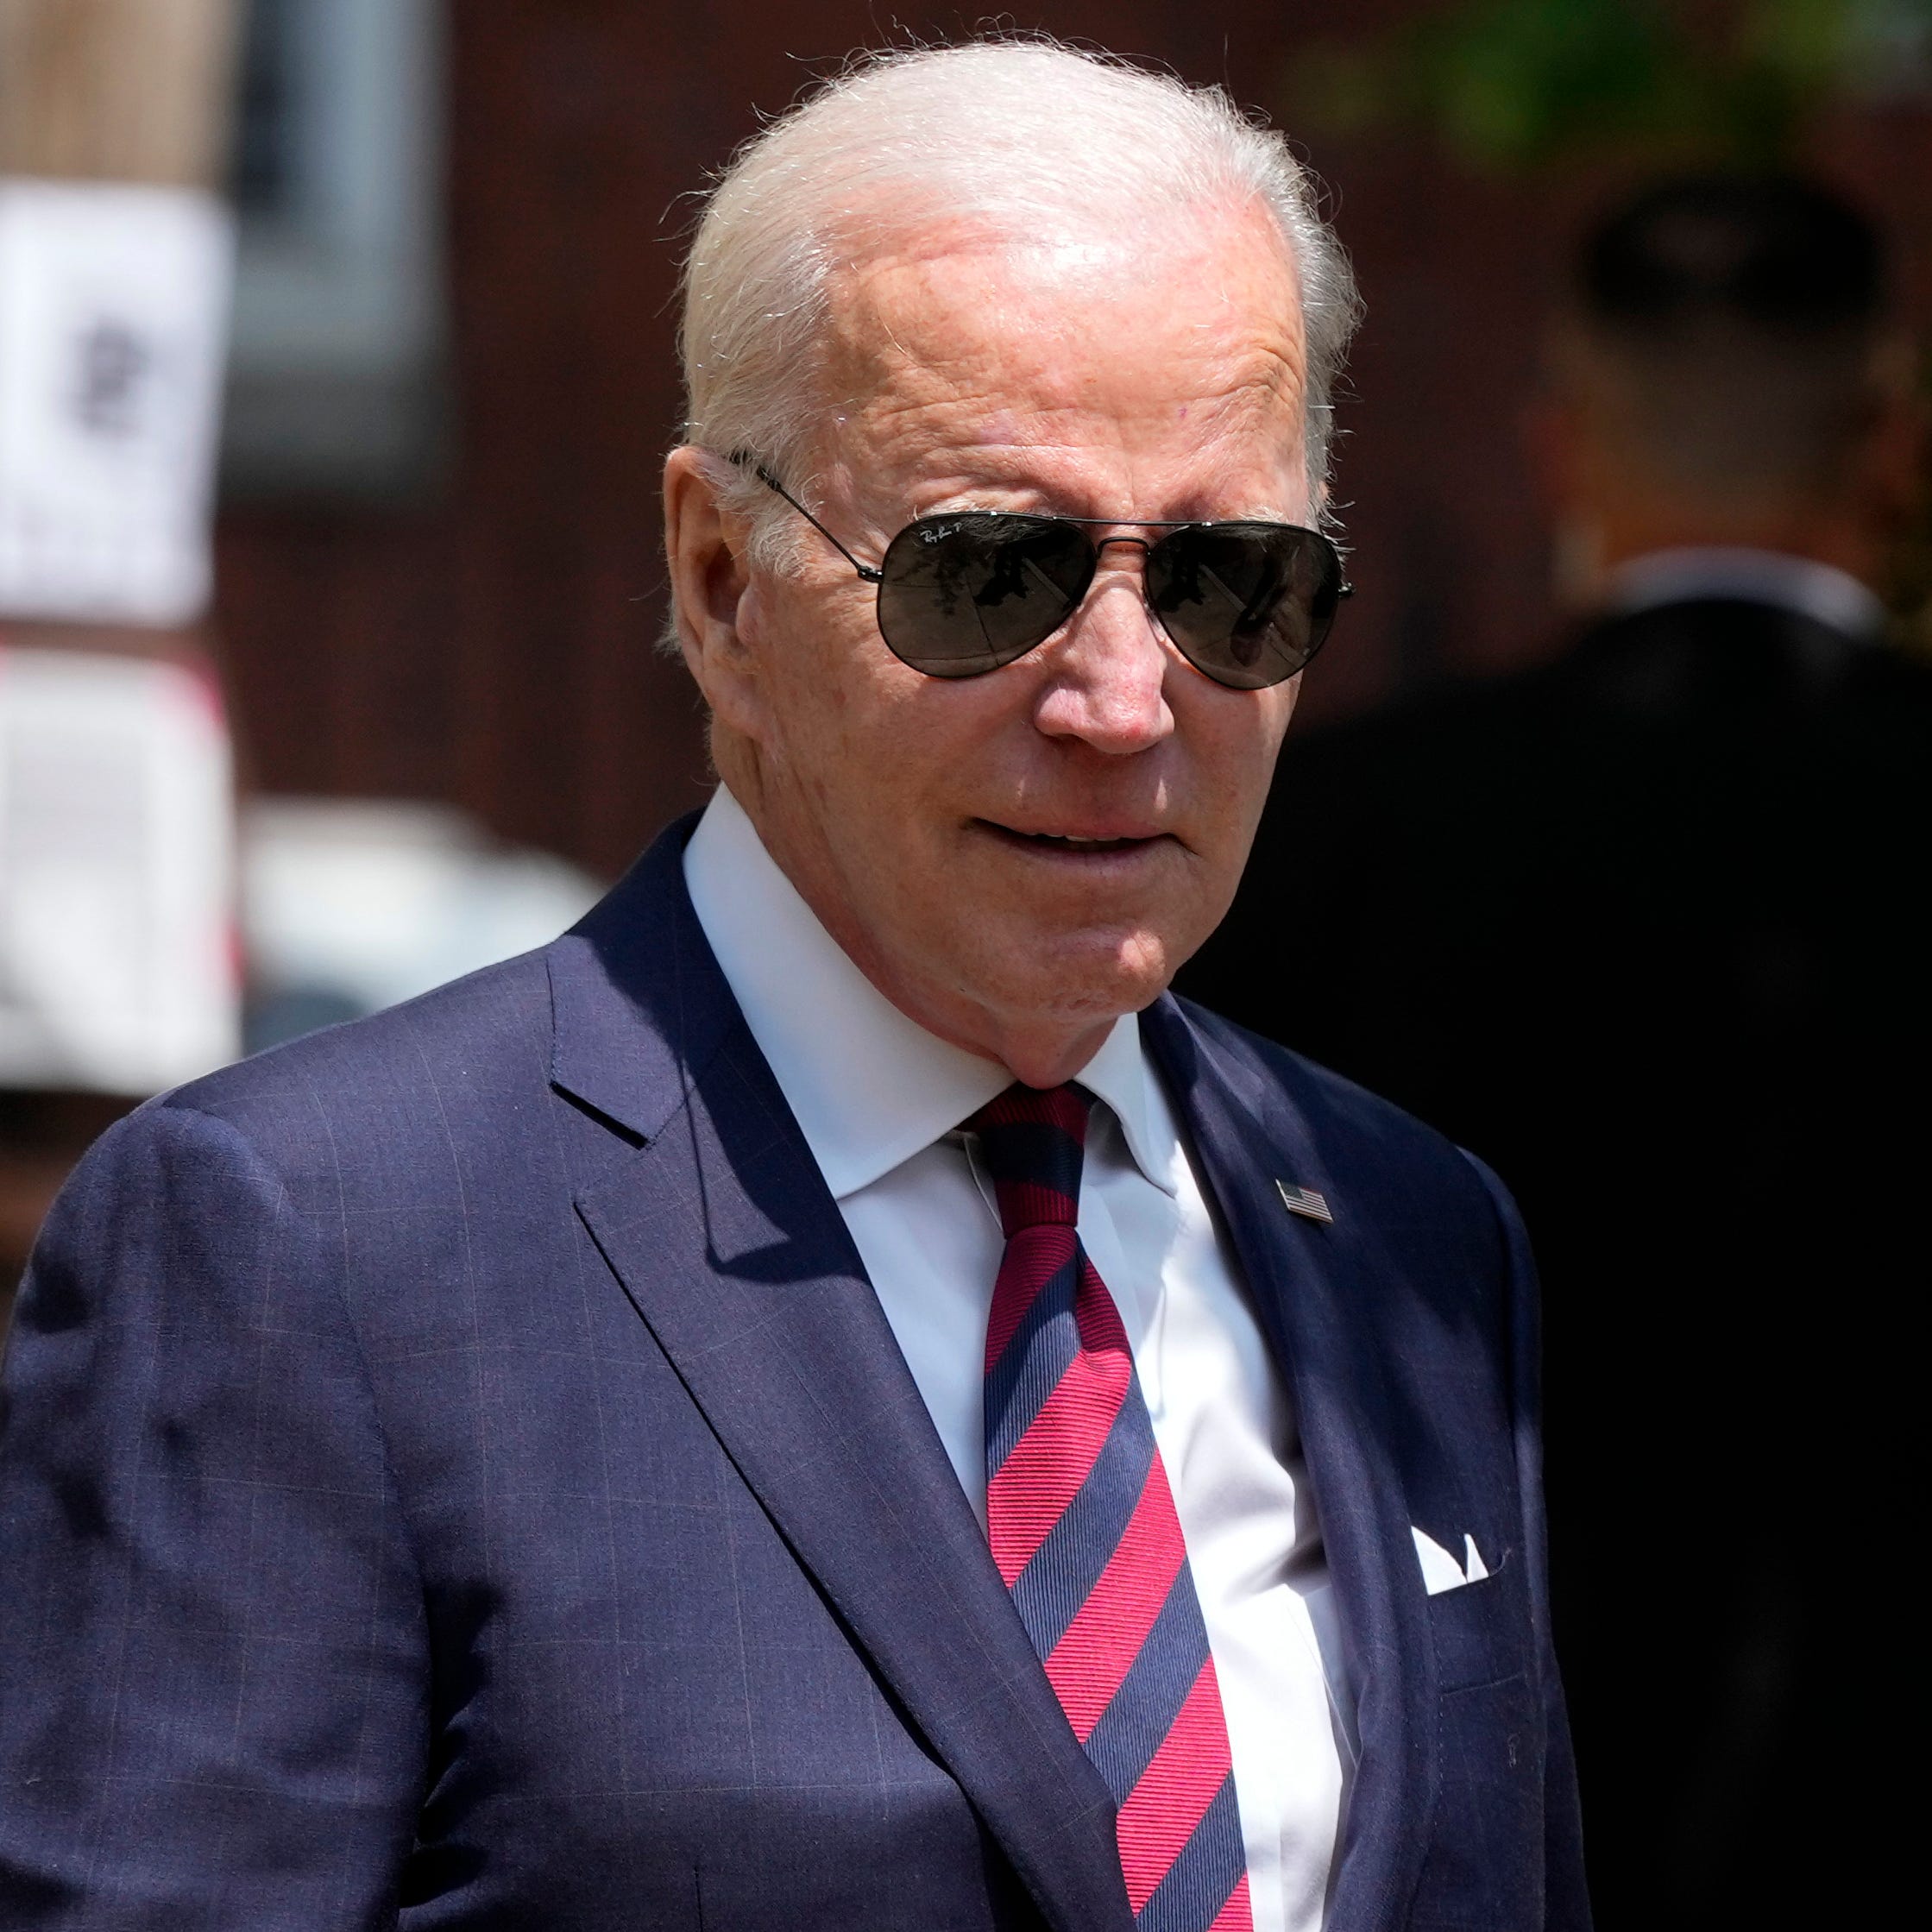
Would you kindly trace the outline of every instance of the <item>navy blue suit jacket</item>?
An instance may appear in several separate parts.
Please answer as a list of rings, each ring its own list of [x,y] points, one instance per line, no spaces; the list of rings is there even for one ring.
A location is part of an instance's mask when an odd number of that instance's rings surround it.
[[[245,1062],[145,1107],[104,1137],[62,1195],[28,1276],[9,1349],[0,1453],[0,1922],[10,1929],[688,1928],[1130,1932],[1107,1794],[1059,1711],[826,1186],[695,924],[674,830],[572,935],[406,1006]],[[1163,998],[1144,1025],[1293,1397],[1359,1696],[1362,1753],[1333,1891],[1335,1932],[1409,1926],[1513,1932],[1585,1923],[1572,1774],[1545,1606],[1532,1267],[1510,1203],[1479,1166],[1388,1105],[1200,1010]],[[1457,1551],[1472,1532],[1495,1573],[1469,1588],[1425,1595],[1410,1526]],[[1332,1227],[1285,1213],[1276,1177],[1324,1193]]]

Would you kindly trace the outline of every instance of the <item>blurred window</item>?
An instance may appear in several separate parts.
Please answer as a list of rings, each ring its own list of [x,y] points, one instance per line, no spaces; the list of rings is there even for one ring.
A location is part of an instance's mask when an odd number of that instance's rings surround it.
[[[443,438],[442,129],[445,77],[441,0],[250,0],[230,185],[241,219],[233,333],[223,448],[222,488],[228,497],[292,494],[384,498],[418,494],[434,481]]]

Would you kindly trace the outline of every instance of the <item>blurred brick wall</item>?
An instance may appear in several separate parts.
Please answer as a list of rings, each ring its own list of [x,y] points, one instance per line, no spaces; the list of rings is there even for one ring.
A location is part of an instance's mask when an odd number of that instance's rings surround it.
[[[677,418],[671,297],[686,197],[765,113],[783,106],[809,74],[893,20],[933,33],[958,32],[962,14],[821,0],[671,7],[659,0],[459,0],[453,14],[450,193],[456,451],[440,501],[420,511],[234,510],[223,519],[219,616],[251,777],[268,790],[441,796],[472,808],[499,831],[614,873],[664,820],[702,795],[699,717],[683,672],[653,655],[663,610],[655,476]],[[1419,143],[1359,142],[1313,148],[1369,304],[1342,421],[1340,490],[1362,591],[1308,684],[1304,721],[1373,703],[1411,682],[1514,664],[1546,647],[1545,538],[1518,443],[1520,411],[1533,386],[1540,317],[1575,215],[1601,184],[1572,185],[1559,198],[1464,178]],[[1012,18],[1169,62],[1193,80],[1224,80],[1243,101],[1268,103],[1310,34],[1364,31],[1412,8],[1402,0],[1094,3],[1038,6]],[[1916,242],[1932,232],[1932,118],[1921,105],[1835,129],[1821,157]],[[1923,316],[1927,292],[1923,246],[1909,270]]]

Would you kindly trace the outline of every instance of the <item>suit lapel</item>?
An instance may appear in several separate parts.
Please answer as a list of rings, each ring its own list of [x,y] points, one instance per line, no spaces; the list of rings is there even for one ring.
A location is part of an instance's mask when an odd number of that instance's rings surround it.
[[[677,867],[683,828],[676,828],[553,958],[558,1083],[627,1131],[633,1150],[578,1199],[578,1210],[620,1283],[746,1482],[975,1809],[1057,1932],[1130,1928],[1108,1793],[1065,1721],[817,1167],[698,930]]]
[[[1375,1348],[1378,1280],[1369,1230],[1350,1219],[1347,1185],[1329,1174],[1308,1124],[1275,1081],[1212,1045],[1168,997],[1142,1015],[1143,1033],[1195,1147],[1202,1179],[1220,1210],[1291,1397],[1318,1507],[1356,1699],[1361,1750],[1345,1821],[1329,1924],[1332,1932],[1360,1932],[1402,1923],[1426,1843],[1427,1803],[1435,1775],[1429,1632],[1420,1621],[1420,1593],[1398,1589],[1394,1564],[1415,1562],[1402,1486],[1395,1464],[1385,1371]],[[1319,1191],[1336,1212],[1332,1226],[1288,1213],[1277,1190],[1277,1180]]]

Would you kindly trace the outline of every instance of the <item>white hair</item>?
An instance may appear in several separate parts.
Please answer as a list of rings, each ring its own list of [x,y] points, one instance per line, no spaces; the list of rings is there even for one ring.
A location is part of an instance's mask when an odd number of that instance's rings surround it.
[[[1335,384],[1360,310],[1352,276],[1338,242],[1317,211],[1317,188],[1280,133],[1245,117],[1220,87],[1197,88],[1110,57],[1031,37],[984,39],[950,47],[865,53],[744,144],[713,186],[685,266],[681,345],[688,402],[684,439],[723,456],[752,450],[809,502],[815,502],[809,466],[823,423],[816,379],[828,274],[861,251],[884,203],[893,222],[928,205],[1005,223],[1095,209],[1262,202],[1275,219],[1299,277],[1306,347],[1304,450],[1312,504],[1324,502]],[[729,500],[752,521],[754,555],[776,566],[791,554],[794,517],[749,475],[722,477]]]

